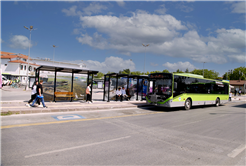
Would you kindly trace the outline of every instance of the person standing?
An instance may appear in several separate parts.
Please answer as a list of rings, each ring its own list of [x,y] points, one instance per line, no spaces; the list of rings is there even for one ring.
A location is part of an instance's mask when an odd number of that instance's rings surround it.
[[[229,95],[229,101],[233,100],[231,99],[232,97],[232,92],[230,92]]]
[[[37,86],[37,95],[35,99],[31,105],[29,105],[33,107],[35,103],[38,99],[40,99],[43,105],[43,108],[49,108],[45,105],[44,100],[43,94],[43,90],[42,83],[43,85],[43,80],[41,80],[39,84]]]
[[[30,107],[30,103],[34,100],[35,100],[35,99],[37,95],[37,89],[38,81],[35,81],[32,87],[31,98],[28,102],[29,103],[25,105],[29,107]],[[40,101],[38,98],[37,102],[39,106],[37,107],[43,107],[40,105]]]
[[[89,83],[86,89],[86,94],[87,96],[86,103],[87,101],[89,105],[90,104],[92,103],[91,94],[91,87],[90,89],[91,83]]]

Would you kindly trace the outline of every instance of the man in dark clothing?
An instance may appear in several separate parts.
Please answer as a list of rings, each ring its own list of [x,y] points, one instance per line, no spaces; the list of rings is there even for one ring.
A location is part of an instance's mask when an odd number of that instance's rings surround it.
[[[44,108],[48,108],[45,106],[44,100],[43,93],[42,83],[43,85],[43,80],[41,80],[39,84],[37,86],[37,95],[35,99],[31,105],[29,106],[34,106],[34,104],[39,98],[41,100]]]

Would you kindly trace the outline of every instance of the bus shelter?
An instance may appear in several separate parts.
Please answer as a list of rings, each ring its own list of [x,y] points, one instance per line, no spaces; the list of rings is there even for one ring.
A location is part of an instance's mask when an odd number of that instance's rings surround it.
[[[148,76],[130,75],[126,74],[112,73],[110,74],[108,74],[104,75],[104,88],[103,101],[108,101],[108,102],[116,100],[116,91],[120,86],[120,88],[125,87],[127,94],[131,96],[130,100],[132,101],[137,100],[144,100],[146,95],[147,90]]]
[[[50,66],[46,66],[42,65],[36,69],[35,76],[35,80],[38,81],[43,80],[43,92],[44,98],[46,101],[50,101],[69,100],[71,101],[76,100],[80,100],[78,99],[85,100],[86,98],[86,94],[85,92],[87,87],[90,82],[91,84],[91,96],[92,98],[93,82],[93,75],[98,73],[98,71],[82,69],[80,68],[70,68],[64,67]],[[46,77],[41,76],[46,74]]]

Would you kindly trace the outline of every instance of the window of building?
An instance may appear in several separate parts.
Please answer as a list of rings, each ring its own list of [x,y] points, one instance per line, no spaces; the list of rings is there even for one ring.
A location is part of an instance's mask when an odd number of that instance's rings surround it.
[[[7,64],[4,65],[7,66]]]
[[[26,70],[26,64],[24,67],[24,70]]]
[[[35,66],[34,68],[34,72],[36,70]]]
[[[20,65],[20,69],[23,70],[23,65]]]

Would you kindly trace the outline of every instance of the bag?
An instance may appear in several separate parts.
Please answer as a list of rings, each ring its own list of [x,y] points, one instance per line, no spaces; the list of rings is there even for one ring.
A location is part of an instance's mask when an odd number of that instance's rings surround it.
[[[90,94],[88,87],[87,89],[86,87],[86,94]]]

